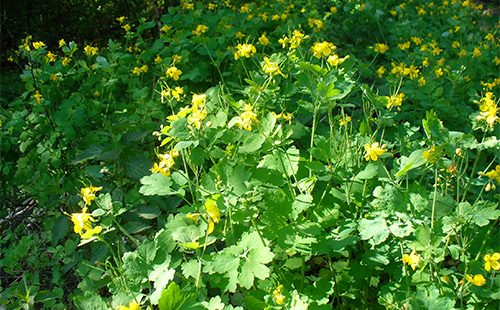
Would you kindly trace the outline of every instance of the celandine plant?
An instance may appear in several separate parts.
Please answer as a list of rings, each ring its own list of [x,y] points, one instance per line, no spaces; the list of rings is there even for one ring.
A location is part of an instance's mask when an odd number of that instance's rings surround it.
[[[206,3],[182,1],[157,23],[116,18],[126,37],[123,43],[109,42],[107,47],[60,42],[58,50],[28,37],[22,43],[18,56],[28,58],[23,76],[28,91],[12,105],[18,112],[2,112],[2,143],[21,152],[16,164],[2,163],[2,173],[10,173],[27,194],[39,192],[41,202],[60,201],[64,214],[46,229],[53,235],[51,251],[61,256],[63,272],[77,276],[73,289],[52,300],[41,299],[40,282],[13,262],[22,249],[32,247],[29,237],[17,246],[2,237],[14,254],[0,259],[8,274],[21,274],[24,284],[12,280],[0,296],[1,305],[60,307],[69,302],[79,309],[240,309],[424,308],[428,309],[491,308],[498,303],[500,256],[498,245],[498,189],[500,178],[498,131],[498,40],[494,34],[498,27],[482,6],[468,1],[355,1],[314,3],[306,1],[253,2],[240,5],[230,1]],[[18,142],[5,138],[7,132],[20,137]],[[57,278],[51,282],[64,288]]]

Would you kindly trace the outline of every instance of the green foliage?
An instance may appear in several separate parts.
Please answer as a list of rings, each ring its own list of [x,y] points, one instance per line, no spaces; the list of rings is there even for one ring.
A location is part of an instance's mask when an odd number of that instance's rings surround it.
[[[22,60],[25,92],[0,110],[1,199],[9,202],[0,212],[1,244],[0,307],[106,309],[316,309],[377,307],[418,309],[491,308],[498,302],[498,197],[499,167],[497,70],[495,20],[472,2],[418,0],[402,3],[391,1],[322,1],[289,1],[236,3],[183,2],[160,17],[160,34],[156,34],[156,21],[114,17],[125,37],[97,46],[66,42],[45,46],[32,37],[22,41],[16,55]],[[37,199],[37,211],[24,211],[16,205],[21,196]]]

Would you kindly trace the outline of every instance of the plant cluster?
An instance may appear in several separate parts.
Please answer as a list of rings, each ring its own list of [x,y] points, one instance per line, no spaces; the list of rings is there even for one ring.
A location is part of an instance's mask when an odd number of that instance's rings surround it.
[[[116,21],[125,34],[122,42],[110,40],[107,46],[79,46],[62,38],[55,47],[28,36],[15,54],[25,67],[21,76],[27,90],[0,112],[0,172],[4,200],[19,194],[37,198],[40,211],[32,214],[34,225],[20,225],[1,235],[0,305],[10,308],[27,307],[64,308],[70,304],[79,309],[307,309],[356,308],[421,309],[490,308],[499,302],[500,268],[498,190],[500,184],[498,87],[499,41],[496,33],[500,25],[486,8],[471,1],[303,1],[258,1],[242,3],[230,1],[183,2],[161,17],[160,36],[153,36],[156,22],[117,16]]]

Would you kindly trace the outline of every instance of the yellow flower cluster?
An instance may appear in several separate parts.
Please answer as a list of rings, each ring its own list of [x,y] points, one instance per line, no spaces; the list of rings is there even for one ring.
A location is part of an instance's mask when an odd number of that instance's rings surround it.
[[[250,44],[239,44],[236,46],[236,50],[234,53],[234,57],[237,61],[240,58],[244,57],[249,58],[255,54],[256,53],[256,49],[254,45]]]
[[[132,70],[132,74],[139,76],[140,75],[143,73],[144,73],[148,72],[149,68],[148,65],[144,64],[146,65],[144,65],[140,67],[136,67]]]
[[[388,109],[392,109],[393,107],[397,107],[399,110],[402,105],[402,102],[405,95],[403,92],[396,94],[389,97],[390,96],[386,96],[387,102],[386,106]]]
[[[176,149],[172,149],[170,152],[162,154],[158,154],[158,158],[161,160],[158,163],[154,163],[153,166],[150,171],[154,174],[159,173],[160,173],[165,176],[170,176],[171,172],[170,171],[173,167],[175,163],[175,158],[179,156],[179,152]]]
[[[48,61],[52,63],[55,62],[57,58],[56,54],[55,54],[50,51],[47,52],[47,57]]]
[[[80,235],[82,239],[89,239],[98,234],[102,231],[102,226],[97,226],[93,227],[92,222],[96,221],[88,211],[87,206],[91,205],[91,202],[96,199],[95,192],[102,190],[102,187],[89,186],[81,189],[80,192],[85,205],[81,213],[73,213],[69,216],[74,225],[74,232]]]
[[[205,33],[208,29],[208,27],[206,25],[200,24],[198,25],[197,25],[196,29],[192,31],[193,34],[197,36],[200,36]]]
[[[167,32],[172,29],[171,28],[171,27],[167,25],[163,25],[160,29],[160,32],[166,33]]]
[[[374,51],[377,53],[383,54],[389,50],[389,46],[387,44],[381,43],[376,43],[374,46]]]
[[[38,42],[33,42],[32,44],[34,49],[36,50],[42,48],[46,46],[45,43],[41,41],[36,41]]]
[[[257,116],[255,112],[253,112],[253,106],[249,104],[245,104],[244,108],[244,112],[239,115],[235,120],[235,125],[239,126],[238,127],[248,131],[252,131],[252,126],[253,124],[257,124],[259,122]]]
[[[161,95],[162,103],[163,103],[165,99],[173,97],[174,98],[177,100],[180,100],[182,95],[184,94],[184,89],[181,87],[178,86],[172,89],[168,88],[161,91]]]
[[[438,150],[437,150],[435,146],[431,146],[431,147],[423,152],[422,157],[429,163],[434,163],[438,161],[440,155]]]
[[[479,101],[480,107],[479,106],[480,112],[480,113],[477,117],[478,120],[484,120],[487,124],[489,127],[493,127],[495,123],[499,121],[499,117],[497,116],[498,112],[498,108],[497,104],[493,98],[493,93],[491,92],[487,92],[483,98]]]
[[[380,146],[378,142],[376,142],[372,144],[368,143],[364,146],[365,150],[365,160],[368,160],[377,161],[381,155],[382,155],[386,152],[385,145]]]
[[[282,293],[284,287],[281,283],[280,285],[278,285],[276,289],[273,290],[273,294],[272,294],[274,302],[278,305],[280,305],[284,304],[285,300],[285,296]]]
[[[82,239],[91,239],[94,235],[98,234],[102,231],[102,227],[98,226],[92,227],[92,222],[95,221],[91,214],[87,212],[87,207],[84,207],[81,213],[75,213],[71,214],[71,220],[74,225],[74,232],[80,235]]]
[[[399,64],[392,62],[391,64],[392,68],[391,70],[391,74],[401,76],[401,77],[408,76],[412,79],[413,79],[419,76],[420,70],[413,65],[412,64],[409,68],[405,63],[399,63]]]
[[[411,270],[415,270],[419,263],[421,259],[421,257],[419,253],[418,255],[414,249],[410,254],[404,254],[402,258],[403,263],[408,265],[413,269]]]
[[[322,20],[314,18],[310,18],[309,17],[308,22],[309,27],[313,28],[314,31],[317,32],[321,31],[324,27],[324,24]]]
[[[96,47],[90,46],[92,45],[88,45],[84,47],[84,51],[87,56],[92,56],[97,55],[98,52],[98,48]]]
[[[286,48],[286,45],[289,44],[291,49],[295,49],[299,47],[302,42],[310,36],[305,36],[305,34],[298,30],[294,30],[291,37],[289,38],[286,36],[280,39],[279,40],[280,45],[281,44],[283,48]]]
[[[259,43],[264,46],[267,46],[270,42],[268,38],[267,38],[265,33],[263,33],[258,39]]]
[[[333,54],[333,55],[328,56],[327,61],[329,65],[333,67],[337,67],[350,57],[348,54],[347,56],[340,58],[337,54]]]
[[[332,53],[336,48],[336,46],[332,43],[325,41],[321,42],[316,42],[311,48],[311,50],[313,54],[316,58],[327,57],[332,54]]]
[[[190,114],[187,119],[188,123],[190,126],[194,126],[196,129],[200,129],[201,127],[202,122],[206,117],[208,113],[205,107],[206,98],[206,94],[194,94],[192,98],[192,105],[190,109]]]
[[[268,57],[264,57],[264,63],[262,64],[262,68],[264,72],[272,77],[279,74],[279,75],[284,76],[282,72],[279,67],[279,64],[276,63],[271,61]]]
[[[174,66],[171,67],[169,67],[166,72],[167,77],[171,78],[176,81],[180,79],[179,78],[182,73],[183,72],[176,67]]]

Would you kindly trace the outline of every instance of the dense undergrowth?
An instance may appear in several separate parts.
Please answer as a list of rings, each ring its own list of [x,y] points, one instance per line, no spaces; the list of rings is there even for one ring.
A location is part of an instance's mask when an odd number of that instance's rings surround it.
[[[28,36],[10,60],[24,66],[21,76],[26,91],[13,100],[2,100],[0,115],[0,168],[2,209],[0,213],[0,308],[161,309],[329,309],[333,308],[446,309],[463,308],[492,309],[500,300],[498,206],[500,180],[498,94],[500,61],[497,17],[487,8],[470,1],[268,1],[240,2],[228,1],[184,2],[160,18],[161,23],[118,16],[115,21],[124,31],[123,41],[109,40],[107,46],[79,45],[62,38],[55,47]]]

